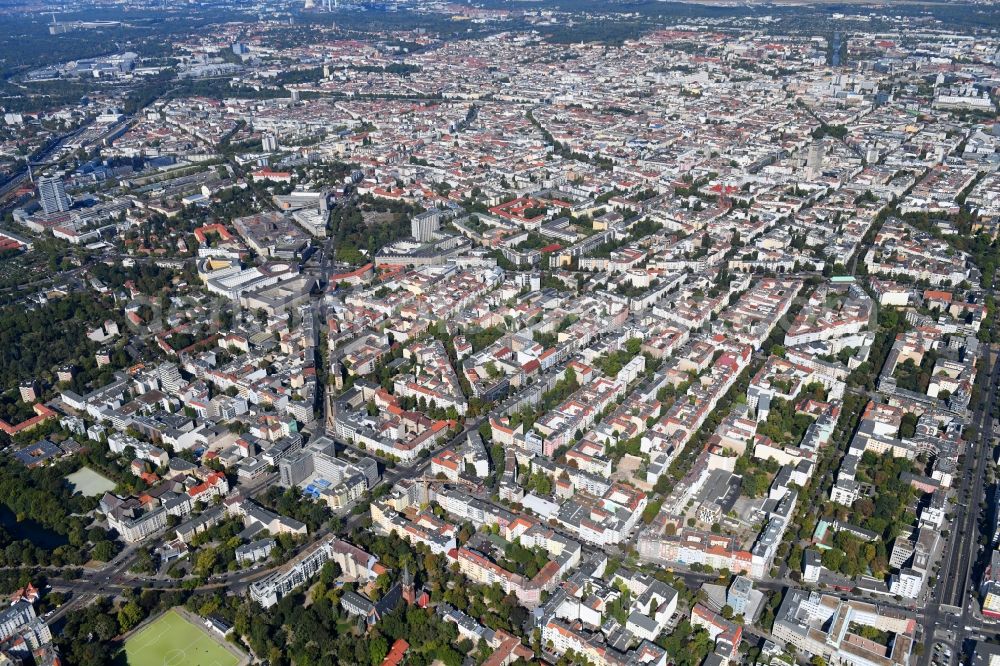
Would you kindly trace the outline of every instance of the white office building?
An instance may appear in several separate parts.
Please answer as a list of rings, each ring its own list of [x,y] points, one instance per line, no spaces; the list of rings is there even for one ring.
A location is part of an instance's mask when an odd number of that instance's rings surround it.
[[[65,184],[60,175],[42,177],[38,181],[38,194],[41,205],[46,214],[50,215],[55,213],[68,211],[71,206],[71,201],[66,192]]]

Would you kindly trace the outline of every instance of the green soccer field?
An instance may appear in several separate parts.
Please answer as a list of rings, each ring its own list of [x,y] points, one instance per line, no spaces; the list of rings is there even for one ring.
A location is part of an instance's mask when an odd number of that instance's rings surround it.
[[[170,610],[124,643],[128,666],[237,666],[239,660],[232,653],[222,646],[202,628],[191,623],[174,610]]]

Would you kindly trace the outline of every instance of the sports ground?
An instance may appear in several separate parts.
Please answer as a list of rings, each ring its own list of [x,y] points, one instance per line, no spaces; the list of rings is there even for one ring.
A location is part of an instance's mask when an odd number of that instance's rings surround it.
[[[126,659],[129,666],[236,666],[241,662],[234,654],[221,645],[203,628],[190,622],[175,610],[170,610],[142,629],[126,641],[125,646]]]
[[[98,496],[115,489],[115,483],[108,479],[89,467],[83,467],[75,472],[65,477],[71,488],[74,493],[80,493],[87,497]]]

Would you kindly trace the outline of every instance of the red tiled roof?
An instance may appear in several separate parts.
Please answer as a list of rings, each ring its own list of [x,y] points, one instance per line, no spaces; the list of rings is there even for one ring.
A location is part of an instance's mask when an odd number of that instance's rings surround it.
[[[381,666],[397,666],[401,663],[404,656],[409,647],[408,642],[402,639],[397,639],[391,647],[389,652],[383,661]]]

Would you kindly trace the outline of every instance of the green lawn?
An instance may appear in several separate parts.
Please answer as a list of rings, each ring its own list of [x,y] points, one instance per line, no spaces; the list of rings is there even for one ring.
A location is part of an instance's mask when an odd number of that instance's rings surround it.
[[[174,610],[170,610],[126,641],[125,648],[126,659],[129,666],[237,666],[240,661],[202,627],[194,625]]]

